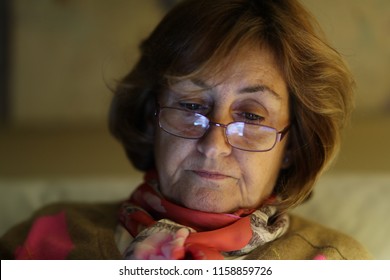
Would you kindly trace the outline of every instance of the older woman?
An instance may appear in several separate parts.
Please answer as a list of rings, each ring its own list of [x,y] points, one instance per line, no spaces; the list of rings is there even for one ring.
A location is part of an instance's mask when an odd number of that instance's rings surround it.
[[[32,247],[39,258],[93,258],[160,259],[365,259],[370,257],[363,247],[350,237],[289,214],[288,211],[308,198],[319,175],[335,156],[340,142],[340,131],[348,118],[352,105],[353,81],[340,55],[326,43],[311,15],[295,0],[186,0],[177,5],[142,44],[139,62],[119,84],[113,99],[110,118],[110,130],[122,142],[129,158],[136,168],[145,171],[145,182],[134,191],[129,199],[119,205],[82,206],[78,205],[56,205],[42,211],[34,222],[19,228],[22,238],[11,239],[12,232],[4,237],[1,247],[13,252],[15,258],[27,258]],[[63,229],[58,245],[47,246],[43,237],[46,224],[55,224]],[[42,253],[45,245],[52,253]],[[119,206],[118,221],[113,217]]]

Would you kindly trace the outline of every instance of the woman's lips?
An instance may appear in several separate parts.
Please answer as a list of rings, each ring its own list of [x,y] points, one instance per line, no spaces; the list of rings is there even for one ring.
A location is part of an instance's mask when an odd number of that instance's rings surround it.
[[[192,171],[200,177],[201,177],[205,179],[216,180],[221,180],[229,178],[231,178],[231,176],[230,176],[216,172],[213,172],[201,170],[194,170]]]

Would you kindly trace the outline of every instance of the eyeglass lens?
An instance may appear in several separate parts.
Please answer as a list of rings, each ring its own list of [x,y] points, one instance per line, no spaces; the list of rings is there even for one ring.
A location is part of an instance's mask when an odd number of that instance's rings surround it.
[[[197,113],[174,108],[161,108],[159,114],[159,124],[162,129],[169,133],[179,137],[193,139],[197,139],[202,137],[213,123],[209,121],[207,117]],[[234,147],[245,150],[254,151],[263,151],[272,149],[276,142],[277,131],[273,128],[269,127],[241,122],[234,122],[224,126],[226,130],[226,136],[229,143]]]

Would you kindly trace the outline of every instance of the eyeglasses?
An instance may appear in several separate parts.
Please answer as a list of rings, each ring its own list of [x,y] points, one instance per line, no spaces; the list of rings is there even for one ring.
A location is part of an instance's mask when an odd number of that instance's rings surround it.
[[[159,127],[169,134],[186,139],[197,139],[202,138],[211,126],[221,127],[225,129],[225,133],[227,141],[232,147],[245,151],[260,152],[265,152],[273,149],[277,142],[280,142],[289,130],[290,126],[285,127],[283,130],[279,131],[271,127],[243,122],[232,122],[226,125],[220,123],[212,122],[204,115],[194,112],[177,108],[167,107],[160,107],[156,113],[159,121]]]

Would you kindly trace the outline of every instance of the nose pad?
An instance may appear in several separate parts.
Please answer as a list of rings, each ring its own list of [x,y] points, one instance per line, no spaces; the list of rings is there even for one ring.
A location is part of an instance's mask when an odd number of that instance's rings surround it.
[[[231,153],[232,147],[228,142],[225,132],[226,127],[224,125],[216,123],[211,123],[210,121],[210,126],[208,130],[203,137],[199,139],[197,143],[197,147],[198,151],[210,158],[215,158],[221,155],[227,155]]]

